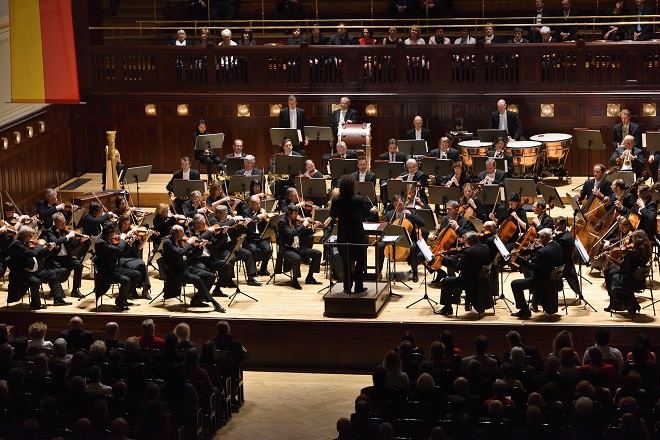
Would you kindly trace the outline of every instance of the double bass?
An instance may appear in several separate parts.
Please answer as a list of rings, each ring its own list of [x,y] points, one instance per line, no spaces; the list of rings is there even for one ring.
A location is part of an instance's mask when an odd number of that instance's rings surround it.
[[[602,202],[598,203],[595,207],[592,206],[596,196],[592,193],[587,199],[581,210],[586,222],[581,218],[577,218],[571,231],[574,237],[580,241],[587,251],[592,247],[592,238],[598,234],[593,234],[593,226],[595,226],[606,213],[606,211]],[[619,166],[614,166],[605,172],[601,181],[605,180],[607,176],[619,170]]]

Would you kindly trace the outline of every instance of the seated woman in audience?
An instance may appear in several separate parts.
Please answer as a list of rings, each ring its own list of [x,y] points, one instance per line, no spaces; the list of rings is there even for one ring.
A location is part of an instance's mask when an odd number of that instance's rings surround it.
[[[184,376],[187,381],[191,383],[199,382],[209,396],[215,391],[211,380],[206,370],[200,367],[199,361],[200,357],[199,349],[195,348],[191,348],[186,353],[184,357],[183,368]]]
[[[177,348],[181,351],[190,350],[188,349],[194,348],[198,349],[198,345],[190,340],[190,333],[191,335],[190,327],[187,323],[183,322],[176,325],[173,332],[177,336],[178,342]]]
[[[383,366],[388,370],[388,379],[387,384],[403,390],[407,393],[410,388],[410,384],[408,376],[402,370],[403,366],[399,356],[394,350],[389,350],[386,355],[383,362]]]
[[[572,336],[570,332],[566,330],[562,330],[557,334],[553,340],[552,344],[553,348],[552,354],[561,358],[560,351],[564,348],[570,348],[574,354],[575,360],[575,365],[580,366],[581,364],[580,359],[574,349],[574,344]]]
[[[53,343],[53,354],[51,357],[51,363],[60,362],[67,364],[70,363],[71,355],[67,353],[67,341],[63,338],[57,338]]]
[[[624,376],[628,375],[632,372],[636,372],[642,379],[643,387],[648,395],[653,399],[657,398],[658,371],[657,364],[648,360],[649,359],[648,350],[644,344],[637,342],[633,347],[631,354],[632,354],[632,362],[626,362],[623,367],[622,374]]]
[[[646,349],[648,353],[648,361],[651,362],[656,363],[656,357],[655,353],[651,349],[651,342],[649,337],[645,333],[641,333],[636,336],[635,343],[639,343],[643,345]],[[627,355],[626,362],[633,362],[633,351],[630,351]]]
[[[237,45],[250,46],[254,46],[256,45],[256,41],[253,37],[253,32],[249,29],[245,29],[242,34],[242,35],[241,39],[237,40]]]
[[[563,347],[560,351],[558,356],[560,360],[560,372],[569,376],[574,379],[578,378],[579,368],[580,370],[579,362],[577,360],[575,351],[570,347]]]
[[[29,339],[28,344],[28,349],[35,347],[42,348],[40,347],[52,349],[53,347],[52,342],[44,340],[47,329],[47,325],[42,322],[35,322],[29,325],[28,331],[28,335]]]

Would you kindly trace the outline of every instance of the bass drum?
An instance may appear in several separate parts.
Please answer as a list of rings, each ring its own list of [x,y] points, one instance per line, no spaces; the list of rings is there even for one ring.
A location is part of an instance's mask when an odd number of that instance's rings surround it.
[[[343,141],[349,150],[363,151],[366,157],[368,166],[370,166],[371,152],[371,123],[363,123],[361,124],[344,124],[339,127],[338,132],[338,141]]]

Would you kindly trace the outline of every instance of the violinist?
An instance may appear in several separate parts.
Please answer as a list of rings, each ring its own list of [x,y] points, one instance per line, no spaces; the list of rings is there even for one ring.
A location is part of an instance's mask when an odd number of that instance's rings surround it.
[[[54,299],[54,306],[72,305],[65,300],[65,294],[58,279],[57,272],[51,269],[46,269],[40,260],[46,252],[52,251],[56,246],[55,242],[46,244],[44,240],[39,241],[31,239],[36,232],[30,226],[22,225],[17,232],[17,237],[9,247],[9,252],[10,259],[9,264],[10,272],[7,299],[8,303],[19,301],[24,293],[24,286],[29,286],[30,294],[30,310],[46,309],[41,303],[39,290],[42,282],[47,282],[50,288],[50,294]]]
[[[620,249],[624,249],[627,244],[632,238],[633,227],[629,219],[625,217],[620,217],[617,223],[618,227],[605,236],[601,250],[605,252],[595,257],[592,266],[602,267],[611,262],[618,266],[621,262],[616,258],[611,257],[611,251],[616,248]],[[601,258],[607,257],[608,263],[603,264]],[[616,254],[620,252],[615,252]]]
[[[623,138],[622,145],[615,149],[609,161],[611,167],[612,166],[619,165],[620,171],[629,170],[633,170],[638,178],[641,176],[645,166],[645,161],[642,150],[634,146],[635,142],[635,138],[631,135],[628,135]]]
[[[216,311],[224,313],[225,309],[210,296],[209,291],[215,279],[215,274],[198,268],[191,268],[188,264],[188,258],[196,248],[195,244],[199,240],[195,237],[185,237],[183,227],[179,225],[174,225],[171,230],[171,234],[163,239],[163,257],[165,261],[166,271],[166,280],[174,282],[189,283],[195,287],[196,293],[191,300],[190,305],[196,307],[202,307],[207,306],[207,301],[212,303]]]
[[[638,188],[638,198],[635,205],[632,210],[632,213],[636,213],[640,218],[637,228],[645,231],[648,237],[655,237],[657,230],[657,222],[656,218],[657,210],[657,203],[653,200],[651,191],[649,186],[645,184],[641,184]]]
[[[492,158],[487,159],[485,164],[486,170],[481,172],[478,177],[479,184],[496,185],[504,185],[504,181],[507,177],[505,172],[501,170],[496,169],[496,161]]]
[[[52,250],[52,255],[46,262],[46,267],[53,270],[58,273],[63,271],[67,273],[73,272],[73,281],[70,296],[77,298],[84,298],[80,291],[83,266],[82,261],[74,256],[74,249],[81,247],[91,237],[80,234],[66,226],[66,221],[64,216],[61,212],[57,212],[52,216],[53,224],[52,228],[42,230],[41,238],[45,239],[47,243],[55,243],[56,247]]]
[[[181,169],[174,172],[171,179],[166,186],[168,193],[173,194],[174,188],[174,180],[200,180],[200,172],[190,167],[190,159],[187,157],[182,157],[180,162],[181,166]],[[184,200],[177,197],[173,200],[173,204],[175,209],[178,213],[183,213],[182,207]]]
[[[511,218],[511,219],[517,227],[517,230],[512,237],[506,244],[506,248],[510,251],[517,245],[515,243],[520,235],[520,232],[526,230],[528,226],[526,213],[521,202],[520,197],[518,193],[510,193],[507,199],[508,209],[504,209],[500,208],[500,213],[496,216],[495,214],[491,213],[489,217],[498,226],[502,224],[506,219]]]
[[[285,213],[288,205],[293,204],[298,208],[306,211],[306,216],[311,215],[312,208],[319,208],[310,201],[307,202],[300,199],[297,190],[293,187],[289,187],[285,192],[285,199],[279,202],[279,208],[280,212]]]
[[[463,196],[460,200],[460,207],[465,211],[467,211],[469,207],[473,216],[482,221],[486,221],[486,215],[484,212],[484,206],[482,200],[478,198],[474,198],[475,190],[471,183],[467,183],[463,185]],[[466,217],[472,217],[465,214]]]
[[[224,205],[231,209],[233,203],[237,201],[225,193],[226,185],[226,181],[213,181],[209,187],[209,195],[206,199],[206,206],[210,208],[214,208],[220,205]],[[240,199],[236,205],[240,205]]]
[[[16,229],[16,227],[21,225],[29,223],[33,220],[30,216],[26,215],[19,215],[16,211],[14,204],[10,202],[5,202],[3,205],[3,219],[5,222],[10,224],[12,228]]]
[[[56,189],[48,188],[45,192],[45,199],[41,200],[37,203],[37,209],[39,218],[43,223],[42,227],[46,229],[52,227],[52,215],[56,212],[61,212],[65,215],[66,223],[68,224],[72,218],[73,212],[80,208],[76,205],[61,203],[57,204],[57,199],[58,195]]]
[[[580,202],[586,198],[593,196],[601,200],[605,197],[612,194],[611,182],[605,177],[606,167],[602,164],[596,164],[593,168],[593,175],[594,179],[589,179],[584,183],[580,194],[575,196],[576,200]]]
[[[543,229],[548,228],[552,230],[554,227],[554,222],[552,218],[547,214],[546,209],[547,206],[544,200],[536,200],[533,204],[532,208],[533,212],[536,216],[532,221],[532,226],[534,226],[537,231]]]
[[[506,151],[507,138],[499,137],[495,144],[494,149],[487,151],[487,157],[497,158],[501,158],[505,159],[507,166],[506,176],[511,177],[514,169],[513,158],[512,154]]]
[[[117,219],[117,214],[107,212],[102,204],[96,201],[91,203],[88,208],[88,212],[83,215],[78,225],[82,230],[85,235],[93,236],[97,236],[101,234],[103,224],[109,221]]]
[[[136,212],[138,211],[137,207],[130,207],[127,199],[125,195],[120,195],[115,198],[115,204],[116,210],[115,208],[114,214],[118,217],[125,215],[132,219],[135,218]]]
[[[128,311],[131,304],[128,300],[129,292],[133,292],[140,281],[142,275],[138,271],[120,266],[119,261],[128,246],[127,240],[127,234],[117,232],[116,226],[112,223],[106,223],[103,227],[102,233],[96,238],[95,245],[95,266],[97,269],[95,286],[103,286],[101,291],[94,291],[97,298],[105,294],[110,284],[115,283],[120,283],[119,294],[115,302],[117,308],[121,311]]]
[[[260,207],[260,199],[257,195],[250,197],[247,207],[243,210],[243,218],[252,220],[248,225],[245,239],[243,245],[244,248],[251,252],[255,260],[261,262],[258,275],[262,276],[266,276],[270,275],[267,267],[272,254],[272,248],[270,243],[270,239],[263,239],[262,235],[268,223],[268,215]]]
[[[300,266],[302,262],[309,264],[309,270],[305,282],[307,284],[314,285],[323,284],[314,278],[314,273],[320,272],[320,264],[322,256],[321,252],[312,248],[314,231],[311,222],[306,218],[302,219],[299,213],[299,209],[294,205],[288,205],[285,215],[279,221],[277,226],[278,238],[280,244],[279,251],[283,253],[283,260],[285,267],[293,267],[293,272],[291,285],[294,289],[301,290],[302,288],[298,280],[301,275]]]
[[[228,210],[226,206],[221,205],[215,207],[215,216],[208,220],[211,226],[227,227],[227,240],[219,244],[217,248],[217,257],[222,260],[227,260],[237,243],[239,236],[239,230],[244,232],[245,228],[237,224],[236,220],[228,215]],[[244,262],[246,270],[248,276],[247,285],[254,286],[259,286],[262,284],[256,279],[257,273],[257,267],[252,253],[242,247],[235,250],[236,259]]]
[[[409,234],[413,240],[410,250],[408,261],[412,268],[413,274],[413,282],[418,282],[418,250],[414,239],[418,236],[417,229],[422,227],[426,224],[423,219],[416,215],[415,210],[405,208],[404,199],[398,194],[392,198],[392,209],[386,212],[385,217],[385,222],[396,224],[403,218],[407,219],[413,226],[413,231]],[[378,273],[382,272],[385,256],[384,254],[386,243],[380,242],[378,245]]]
[[[625,182],[621,179],[615,179],[612,183],[611,188],[612,192],[610,196],[603,197],[603,201],[605,208],[609,210],[614,205],[617,215],[627,215],[635,205],[635,198],[630,192],[624,196],[625,190]]]
[[[121,234],[125,234],[127,238],[127,245],[119,260],[119,266],[140,272],[141,277],[140,281],[136,285],[141,283],[142,291],[141,298],[151,300],[150,292],[151,286],[147,266],[142,257],[142,250],[154,232],[153,230],[147,230],[139,237],[137,227],[133,226],[131,222],[131,217],[127,215],[123,215],[119,218],[117,230]],[[140,298],[135,289],[129,292],[129,298],[135,299]]]
[[[563,255],[561,247],[558,243],[552,240],[552,229],[543,229],[538,232],[538,242],[541,247],[534,251],[529,261],[521,258],[517,260],[522,266],[531,272],[531,276],[522,279],[518,279],[511,282],[511,289],[514,295],[515,300],[515,304],[519,311],[511,315],[522,319],[527,319],[531,317],[531,312],[524,294],[524,290],[532,289],[537,300],[543,307],[546,313],[555,313],[557,309],[557,292],[552,292],[550,280],[550,275],[553,269],[563,264]],[[511,255],[516,255],[519,250],[513,250]]]
[[[218,257],[218,249],[221,244],[227,241],[228,237],[226,233],[227,229],[223,227],[223,232],[215,234],[214,228],[222,228],[219,225],[209,229],[206,217],[201,214],[195,214],[187,232],[188,237],[198,237],[201,242],[198,248],[193,251],[188,257],[188,262],[191,272],[196,273],[196,271],[205,271],[217,274],[217,280],[211,296],[228,297],[222,292],[221,287],[234,287],[236,286],[231,279],[230,266],[226,261]]]
[[[301,175],[304,178],[308,178],[323,179],[324,177],[322,173],[315,168],[315,163],[311,160],[306,160],[305,164],[306,172]],[[313,205],[318,206],[323,205],[323,200],[320,198],[308,198],[307,201],[312,203]]]
[[[497,227],[495,223],[489,220],[483,223],[483,229],[478,234],[480,241],[488,246],[492,262],[499,253],[499,251],[495,244],[495,238],[497,235]],[[499,278],[499,265],[493,264],[491,268],[489,279],[492,293],[494,297],[498,296],[500,291]]]
[[[184,216],[191,218],[198,214],[206,215],[209,211],[205,203],[202,199],[202,195],[200,191],[196,190],[190,193],[190,199],[184,202],[182,207]]]
[[[474,304],[478,311],[481,312],[490,306],[489,301],[493,298],[483,298],[487,300],[485,301],[478,297],[478,284],[479,280],[477,276],[482,267],[491,263],[490,253],[487,245],[480,242],[477,233],[473,231],[469,231],[462,235],[464,246],[463,251],[455,257],[449,256],[443,258],[443,264],[460,272],[459,276],[450,276],[446,277],[442,280],[440,302],[444,306],[439,310],[433,312],[440,315],[452,315],[453,311],[452,304],[460,302],[460,292],[465,289],[466,295],[466,304]]]
[[[176,215],[171,213],[169,204],[160,203],[155,211],[153,222],[153,226],[158,235],[154,235],[154,247],[157,247],[163,237],[170,235],[172,226],[178,223],[182,223],[187,226],[191,219],[181,214]]]
[[[251,155],[246,155],[244,158],[244,168],[237,171],[235,175],[248,176],[262,176],[264,171],[255,168],[256,162],[256,158]]]
[[[642,230],[638,229],[632,233],[632,242],[625,254],[620,268],[613,266],[608,267],[605,271],[605,282],[610,299],[610,303],[608,307],[604,309],[607,312],[618,310],[617,306],[624,304],[628,307],[633,303],[633,307],[629,310],[630,314],[641,309],[632,291],[643,289],[646,284],[646,279],[641,280],[635,279],[633,275],[636,269],[647,266],[651,263],[652,253],[652,248],[651,243],[646,233]]]
[[[564,269],[563,272],[563,277],[576,295],[581,299],[583,298],[579,282],[574,263],[574,252],[575,240],[571,232],[567,230],[567,221],[566,217],[560,216],[555,217],[554,225],[553,240],[559,244],[562,249]]]
[[[265,193],[262,189],[262,185],[261,181],[257,179],[254,179],[250,181],[249,190],[249,196],[257,195],[260,199],[262,201],[266,200],[267,199],[269,195]]]
[[[222,163],[222,159],[217,155],[213,149],[199,150],[195,149],[198,136],[208,134],[206,124],[204,119],[200,119],[198,122],[197,128],[193,136],[193,147],[195,150],[195,160],[207,165],[208,174],[210,180],[210,174],[213,172],[212,167],[215,166],[218,172],[225,169]]]
[[[431,150],[427,155],[429,157],[435,157],[439,159],[445,159],[450,160],[453,162],[457,162],[461,161],[459,152],[455,149],[450,147],[450,141],[448,137],[442,137],[439,141],[439,148]]]
[[[469,183],[470,180],[461,161],[453,163],[453,174],[437,178],[431,176],[431,182],[432,184],[436,183],[442,186],[446,187],[450,187],[459,188],[464,184]]]

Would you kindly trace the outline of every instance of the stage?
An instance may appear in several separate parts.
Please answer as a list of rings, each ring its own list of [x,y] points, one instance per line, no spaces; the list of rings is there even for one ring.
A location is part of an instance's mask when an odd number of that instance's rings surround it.
[[[648,289],[641,296],[642,312],[632,321],[628,313],[611,315],[602,310],[609,304],[602,277],[595,271],[590,274],[588,268],[583,268],[583,290],[585,298],[592,304],[596,312],[582,305],[569,306],[567,315],[560,307],[559,313],[549,316],[543,313],[534,313],[531,319],[523,320],[511,317],[504,300],[500,300],[479,319],[476,311],[466,312],[461,304],[457,316],[437,316],[428,301],[421,301],[411,307],[407,307],[425,295],[425,279],[421,271],[419,283],[409,282],[408,265],[399,263],[397,267],[399,277],[410,285],[411,289],[397,282],[392,285],[392,296],[376,318],[333,318],[324,316],[324,296],[328,282],[323,273],[316,275],[325,284],[306,286],[303,281],[308,267],[303,265],[302,291],[294,290],[285,276],[277,275],[273,283],[266,285],[269,277],[258,277],[264,285],[258,287],[246,286],[241,273],[240,289],[258,301],[239,295],[230,307],[228,298],[219,298],[219,302],[228,310],[224,314],[215,312],[210,308],[185,308],[177,299],[168,299],[163,309],[162,298],[150,305],[147,300],[138,299],[129,312],[118,313],[114,307],[114,299],[105,297],[99,311],[95,313],[93,295],[66,307],[53,307],[50,300],[48,310],[29,312],[26,296],[24,303],[13,303],[6,309],[7,278],[0,287],[0,302],[3,306],[1,321],[14,325],[14,336],[26,335],[28,324],[40,319],[48,324],[48,337],[53,337],[68,326],[68,320],[75,314],[81,315],[87,328],[100,337],[106,322],[113,320],[119,322],[121,339],[140,334],[140,322],[149,316],[155,320],[159,336],[172,330],[177,323],[185,321],[191,325],[193,341],[201,343],[214,335],[216,321],[226,318],[231,324],[233,333],[248,348],[251,357],[245,368],[293,371],[370,371],[376,363],[381,362],[386,351],[397,345],[404,331],[412,330],[419,346],[428,348],[444,329],[450,329],[465,353],[471,352],[474,336],[484,333],[491,339],[489,352],[500,354],[506,347],[505,333],[511,329],[519,329],[525,342],[539,346],[544,355],[549,354],[552,338],[561,329],[573,331],[578,352],[593,343],[593,334],[596,327],[606,326],[612,330],[612,345],[628,351],[638,332],[648,332],[652,340],[657,340],[656,324],[660,323],[652,308]],[[154,174],[141,190],[141,197],[147,193],[146,186],[163,189],[169,177]],[[506,299],[513,300],[510,288],[511,281],[520,277],[519,273],[504,272],[503,291]],[[151,267],[152,297],[161,292],[163,283]],[[86,267],[81,290],[85,293],[92,291],[93,281]],[[438,287],[427,286],[428,296],[435,301],[439,301],[440,291]],[[573,178],[572,184],[558,188],[560,195],[568,191],[585,179]],[[571,304],[575,295],[565,283],[566,301]],[[567,211],[554,208],[550,214],[554,217]],[[373,264],[374,252],[369,249],[369,262]],[[333,287],[333,292],[342,291],[340,284]],[[71,194],[63,192],[63,200],[68,200]],[[224,293],[231,294],[235,290],[227,288]],[[657,278],[657,261],[653,267]],[[82,193],[86,184],[76,190]],[[654,293],[659,285],[654,281]],[[69,293],[67,283],[62,286]],[[426,281],[433,280],[430,273]],[[563,304],[561,293],[558,301]]]

